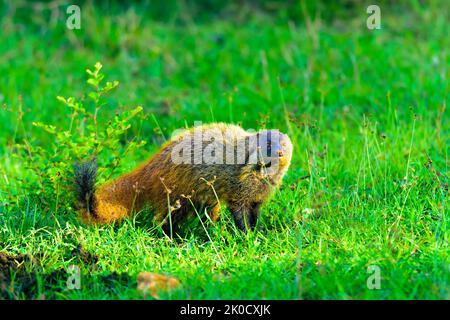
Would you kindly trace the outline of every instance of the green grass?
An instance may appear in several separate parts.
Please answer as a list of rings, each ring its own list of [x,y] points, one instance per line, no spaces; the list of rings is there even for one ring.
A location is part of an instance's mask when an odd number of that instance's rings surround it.
[[[166,19],[155,19],[151,5],[137,5],[122,9],[94,7],[89,1],[82,5],[82,30],[65,29],[65,5],[59,6],[59,16],[52,16],[50,11],[20,7],[12,14],[13,2],[0,5],[0,124],[0,251],[12,254],[28,253],[39,257],[40,265],[32,266],[42,274],[77,264],[83,271],[82,290],[65,290],[64,280],[52,288],[40,287],[34,297],[44,294],[47,298],[67,299],[142,298],[133,279],[127,283],[96,281],[96,275],[127,272],[134,280],[141,271],[169,274],[182,281],[181,290],[161,294],[162,298],[193,299],[449,299],[448,222],[450,117],[444,107],[448,96],[449,58],[448,22],[450,9],[447,1],[431,1],[427,4],[403,1],[401,5],[382,5],[382,29],[371,31],[366,28],[366,5],[358,4],[332,12],[322,8],[323,19],[312,13],[312,8],[295,3],[294,9],[269,12],[246,8],[217,17],[190,15],[188,10],[181,10]],[[102,126],[115,113],[141,104],[147,117],[135,121],[124,139],[125,143],[136,136],[148,144],[122,161],[117,174],[130,170],[152,155],[173,130],[201,121],[205,123],[216,121],[239,123],[246,128],[277,128],[289,134],[294,145],[293,162],[282,186],[264,206],[258,230],[247,235],[237,231],[227,210],[222,210],[222,220],[206,229],[212,242],[199,224],[189,226],[183,237],[169,240],[149,220],[139,216],[115,226],[87,226],[78,221],[71,207],[54,210],[53,199],[46,199],[51,205],[44,207],[32,188],[34,179],[16,145],[26,139],[45,148],[52,148],[52,137],[31,124],[40,121],[67,128],[70,114],[56,96],[81,96],[87,89],[85,70],[102,61],[107,80],[120,80],[120,85],[98,117]],[[95,268],[77,261],[70,253],[79,243],[100,258]],[[380,266],[382,280],[380,290],[369,290],[366,284],[370,264]],[[101,154],[99,164],[104,165],[112,160],[109,154]],[[15,298],[28,297],[19,291]]]

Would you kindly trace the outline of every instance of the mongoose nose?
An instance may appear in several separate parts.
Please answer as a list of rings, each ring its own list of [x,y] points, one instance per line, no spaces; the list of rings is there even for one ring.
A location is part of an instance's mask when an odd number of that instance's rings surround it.
[[[283,157],[284,154],[282,150],[278,150],[277,153],[279,157]]]

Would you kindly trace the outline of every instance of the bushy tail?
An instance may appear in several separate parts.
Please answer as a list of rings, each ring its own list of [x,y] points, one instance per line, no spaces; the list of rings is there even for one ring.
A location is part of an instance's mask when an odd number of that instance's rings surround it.
[[[95,207],[95,200],[94,196],[95,192],[95,185],[97,173],[97,159],[95,158],[90,161],[79,163],[75,163],[73,167],[74,171],[75,192],[79,207],[78,209],[85,209],[89,215],[96,216]]]

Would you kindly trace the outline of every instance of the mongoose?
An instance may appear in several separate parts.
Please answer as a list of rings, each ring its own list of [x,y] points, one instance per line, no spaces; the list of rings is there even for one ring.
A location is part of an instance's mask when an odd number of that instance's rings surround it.
[[[240,230],[254,229],[258,219],[261,205],[281,182],[290,164],[293,146],[288,136],[276,130],[262,130],[258,132],[246,131],[239,126],[221,123],[216,123],[183,130],[163,145],[159,151],[145,163],[133,171],[123,175],[95,190],[96,163],[85,163],[74,167],[75,179],[80,212],[83,218],[96,223],[110,223],[130,216],[148,205],[154,210],[156,222],[162,223],[164,232],[168,233],[187,216],[196,212],[203,213],[206,208],[212,221],[217,221],[220,205],[225,204],[231,211],[237,226]]]

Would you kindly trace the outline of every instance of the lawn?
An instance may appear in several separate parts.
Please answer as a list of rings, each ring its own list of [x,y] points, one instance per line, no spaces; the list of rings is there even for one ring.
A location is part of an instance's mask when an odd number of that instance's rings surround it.
[[[169,1],[122,6],[106,1],[94,6],[90,0],[81,4],[81,30],[66,28],[66,3],[6,1],[0,7],[0,254],[21,257],[22,264],[11,271],[0,270],[0,298],[25,299],[140,299],[144,297],[136,287],[140,272],[150,272],[174,277],[182,283],[177,289],[160,292],[158,298],[169,299],[450,299],[448,244],[450,118],[447,106],[449,67],[449,1],[381,1],[381,30],[367,29],[366,1],[347,1],[334,5],[305,1],[235,5],[213,1],[197,6],[190,2]],[[99,184],[131,170],[154,154],[175,129],[193,126],[195,122],[223,122],[239,124],[248,129],[277,128],[289,135],[295,147],[291,166],[281,186],[263,207],[257,231],[244,233],[237,230],[227,209],[222,207],[220,221],[203,227],[197,220],[190,222],[179,235],[168,239],[146,211],[117,225],[83,225],[71,203],[71,177],[67,173],[74,161],[91,158],[91,141],[82,134],[90,129],[61,97],[83,100],[89,120],[95,112],[86,68],[92,70],[98,61],[103,65],[104,82],[117,80],[120,84],[107,95],[97,117],[99,130],[118,132],[98,154]],[[66,284],[72,264],[81,269],[80,289],[70,290]],[[134,117],[126,118],[127,112],[141,106]],[[60,132],[71,132],[68,137],[58,137]]]

